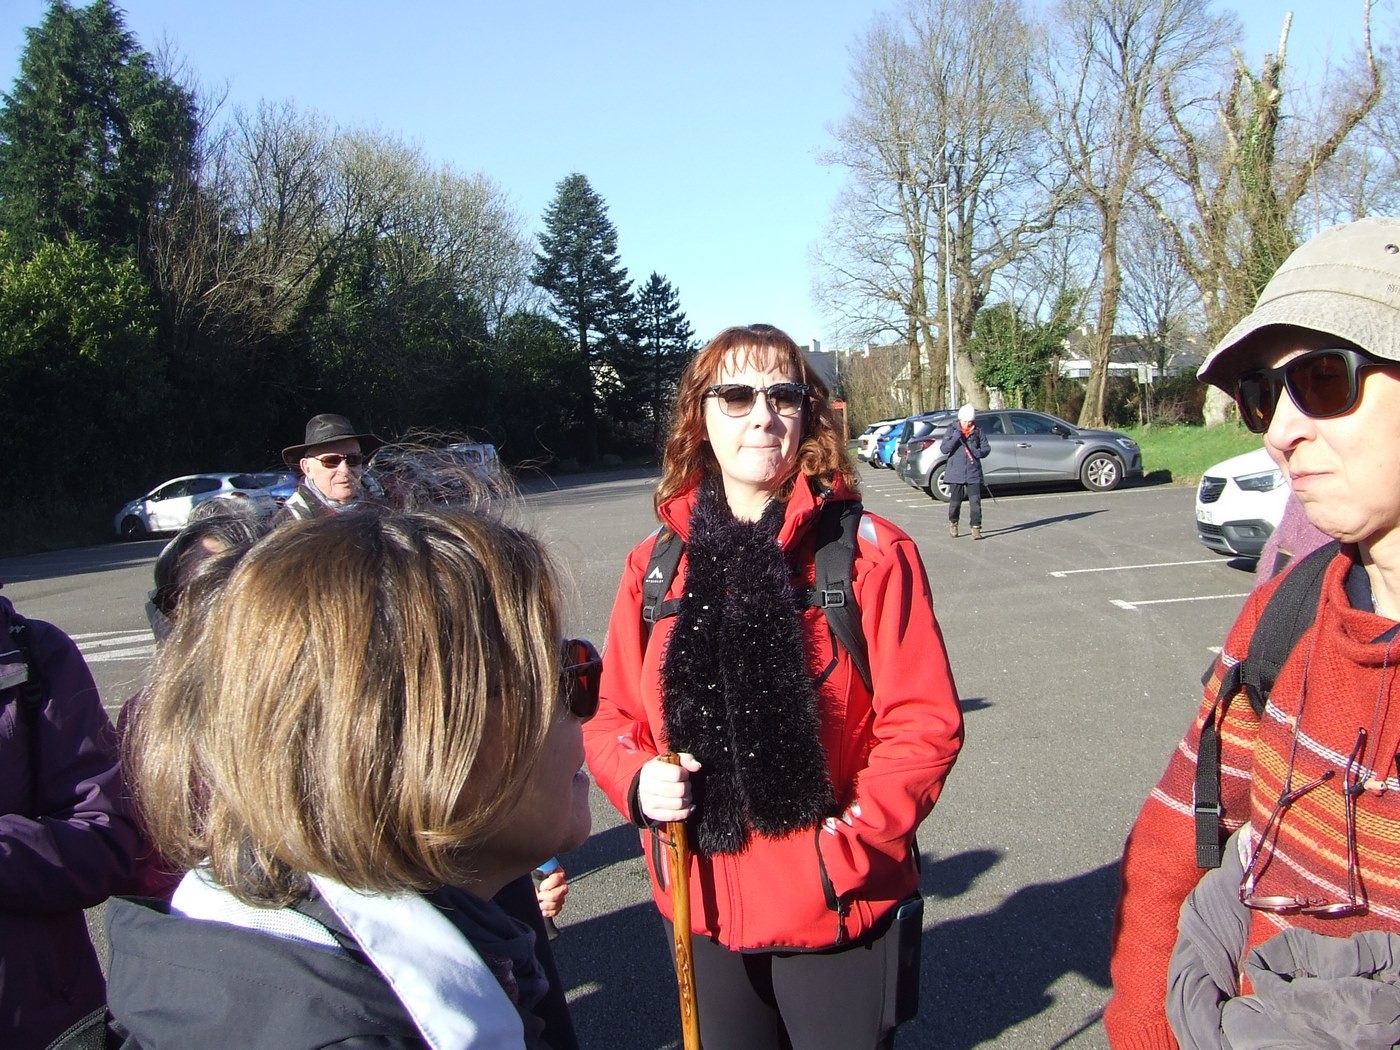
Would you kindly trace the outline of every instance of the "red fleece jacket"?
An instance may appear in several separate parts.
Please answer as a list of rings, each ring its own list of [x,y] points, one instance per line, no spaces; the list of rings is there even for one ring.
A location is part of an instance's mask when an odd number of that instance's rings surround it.
[[[776,838],[755,835],[748,850],[739,856],[694,857],[690,874],[693,931],[732,948],[822,948],[861,936],[917,887],[917,874],[909,848],[916,828],[930,812],[963,742],[961,711],[923,567],[913,540],[891,523],[867,513],[861,525],[854,588],[870,656],[873,691],[867,690],[845,651],[838,649],[838,666],[820,688],[822,742],[842,815],[821,828]],[[647,641],[641,616],[642,583],[655,537],[643,541],[629,554],[609,626],[599,712],[584,728],[591,774],[619,810],[631,818],[630,794],[642,765],[664,750],[659,671],[674,617],[660,621]],[[814,581],[815,525],[820,505],[807,484],[797,484],[778,538],[803,583]],[[830,663],[833,646],[822,610],[809,608],[803,616],[809,670],[815,678]],[[641,832],[658,907],[670,918],[669,874],[652,832]],[[662,505],[661,517],[680,537],[687,539],[693,491]],[[684,557],[667,597],[682,594],[687,565]],[[828,498],[847,501],[856,497],[842,485]],[[826,883],[840,900],[836,911],[828,901]]]

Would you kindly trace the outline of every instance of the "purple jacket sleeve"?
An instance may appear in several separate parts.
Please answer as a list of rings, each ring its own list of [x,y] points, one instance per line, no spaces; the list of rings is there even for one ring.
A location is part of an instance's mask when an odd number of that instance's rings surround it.
[[[0,712],[0,909],[53,912],[89,907],[128,887],[140,838],[121,773],[116,733],[102,706],[95,683],[76,645],[56,627],[30,620],[30,647],[33,664],[41,669],[46,695],[36,717],[30,717],[12,693]]]

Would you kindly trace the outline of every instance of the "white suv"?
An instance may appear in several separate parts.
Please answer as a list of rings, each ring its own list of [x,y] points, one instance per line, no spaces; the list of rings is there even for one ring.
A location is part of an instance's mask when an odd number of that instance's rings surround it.
[[[1212,550],[1230,556],[1257,558],[1282,517],[1289,490],[1286,480],[1264,447],[1217,463],[1202,476],[1197,492],[1195,511],[1199,541]]]

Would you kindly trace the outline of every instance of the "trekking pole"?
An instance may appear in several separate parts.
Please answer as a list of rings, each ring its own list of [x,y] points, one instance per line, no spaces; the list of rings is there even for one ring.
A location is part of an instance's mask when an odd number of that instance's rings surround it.
[[[689,855],[685,821],[667,822],[665,840],[670,864],[675,964],[678,988],[684,1050],[697,1050],[701,1048],[692,951],[689,888]],[[659,756],[663,762],[679,766],[680,760],[674,752]]]

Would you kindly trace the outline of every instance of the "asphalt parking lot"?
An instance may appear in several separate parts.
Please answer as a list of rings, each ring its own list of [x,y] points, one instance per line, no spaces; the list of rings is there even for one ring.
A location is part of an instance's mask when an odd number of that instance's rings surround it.
[[[899,1035],[900,1048],[1105,1048],[1099,1015],[1108,994],[1107,945],[1119,851],[1133,817],[1195,710],[1200,675],[1252,585],[1251,572],[1202,548],[1195,539],[1191,488],[1140,485],[1101,495],[1073,489],[1005,494],[984,501],[984,541],[947,537],[946,510],[887,471],[861,470],[866,506],[909,531],[921,548],[965,711],[968,742],[936,810],[919,834],[926,904],[921,1015]],[[595,792],[593,838],[564,861],[574,886],[555,946],[584,1046],[652,1050],[679,1046],[669,958],[648,892],[635,835]],[[4,592],[26,613],[64,625],[86,651],[110,708],[137,687],[152,650],[141,607],[158,543],[150,542],[0,561]],[[601,640],[625,552],[652,528],[652,477],[636,472],[530,487],[519,514],[550,541],[574,586],[569,632]]]

